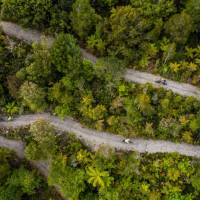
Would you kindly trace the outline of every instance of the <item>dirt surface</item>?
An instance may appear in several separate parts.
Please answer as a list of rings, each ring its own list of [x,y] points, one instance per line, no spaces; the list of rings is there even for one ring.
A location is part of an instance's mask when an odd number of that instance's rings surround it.
[[[5,138],[1,136],[0,137],[0,147],[8,148],[8,149],[12,150],[16,153],[19,158],[24,158],[24,146],[23,142],[16,140],[10,140]]]
[[[1,121],[0,124],[1,127],[11,127],[15,128],[28,125],[39,119],[43,119],[48,120],[51,124],[55,126],[56,129],[61,131],[74,133],[75,135],[85,143],[90,146],[97,147],[101,145],[107,145],[113,148],[120,150],[128,151],[132,150],[141,153],[146,153],[144,152],[153,153],[169,153],[176,152],[183,155],[200,158],[200,145],[193,145],[182,143],[175,143],[161,140],[141,139],[140,138],[136,139],[132,138],[130,144],[123,143],[123,137],[109,133],[96,131],[97,130],[87,129],[77,122],[73,120],[68,118],[64,120],[58,118],[47,113],[41,113],[39,114],[34,114],[24,115],[17,117],[12,121],[7,122],[5,121]]]
[[[10,22],[8,22],[0,21],[0,26],[3,31],[5,34],[23,41],[32,44],[30,43],[36,42],[34,43],[39,43],[43,38],[47,38],[49,45],[50,44],[52,44],[53,40],[53,38],[48,36],[49,37],[47,37],[43,34],[36,30],[22,28],[22,27],[14,23]]]
[[[156,87],[162,87],[168,90],[171,90],[176,93],[185,96],[192,96],[200,100],[200,89],[196,87],[189,84],[181,83],[163,78],[157,75],[149,74],[151,73],[142,72],[130,69],[129,69],[125,71],[124,77],[126,81],[139,83],[141,84],[150,83]],[[41,33],[35,30],[27,29],[25,29],[21,27],[16,24],[10,22],[0,21],[0,26],[4,32],[6,34],[29,43],[36,42],[40,42],[42,38],[44,38],[45,37],[49,44],[50,45],[51,45],[53,41],[53,37],[45,36]],[[96,62],[97,58],[93,55],[87,52],[85,49],[81,48],[82,53],[85,58],[91,60],[92,62]],[[158,84],[154,81],[161,80],[159,79],[163,79],[167,80],[167,85],[159,84]]]
[[[126,72],[125,77],[124,75],[125,80],[132,82],[140,83],[141,84],[150,83],[156,87],[162,87],[168,90],[172,90],[175,93],[185,96],[192,96],[200,100],[200,89],[192,85],[184,83],[181,83],[164,78],[158,75],[154,75],[149,73],[144,72],[140,72],[135,70],[128,69]],[[167,85],[160,84],[156,83],[157,80],[161,80],[162,79],[166,80],[167,84]]]

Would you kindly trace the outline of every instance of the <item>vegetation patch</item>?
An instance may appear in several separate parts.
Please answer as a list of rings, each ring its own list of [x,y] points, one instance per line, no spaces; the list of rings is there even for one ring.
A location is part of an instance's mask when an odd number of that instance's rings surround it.
[[[10,0],[3,0],[1,3],[1,18],[5,20],[10,20],[21,24],[25,26],[32,26],[53,33],[64,31],[73,34],[89,49],[98,55],[103,56],[114,56],[124,60],[128,67],[133,67],[140,70],[145,70],[160,74],[166,77],[181,81],[184,81],[199,86],[200,84],[200,72],[199,68],[200,64],[200,45],[199,41],[200,25],[200,4],[199,0],[188,0],[184,1],[164,0],[160,1],[148,0],[97,0],[93,1],[87,0],[81,0],[62,2],[64,1],[36,0],[35,1],[21,0],[16,1]]]
[[[199,160],[195,160],[187,157],[176,154],[137,154],[134,152],[127,152],[115,151],[106,146],[102,146],[95,152],[91,151],[72,135],[56,136],[54,128],[47,122],[40,120],[34,123],[30,128],[31,138],[27,143],[25,151],[26,159],[41,160],[47,159],[51,161],[48,179],[48,183],[51,185],[55,184],[60,186],[63,195],[75,200],[88,199],[116,200],[121,199],[150,199],[154,200],[165,199],[180,199],[197,200],[200,196],[199,180],[200,172]]]
[[[39,200],[37,199],[44,200],[51,199],[51,198],[60,200],[58,195],[58,199],[54,194],[52,188],[48,186],[38,172],[30,168],[30,166],[24,161],[19,160],[14,153],[6,149],[2,148],[0,148],[0,164],[1,162],[0,169],[0,199],[3,200],[17,200],[28,199]]]
[[[180,142],[195,143],[199,143],[200,134],[200,102],[191,97],[183,97],[172,93],[161,88],[153,88],[150,84],[142,85],[125,82],[122,78],[123,70],[123,62],[113,57],[109,57],[99,60],[95,65],[88,61],[83,59],[81,55],[80,49],[77,45],[75,39],[70,34],[59,34],[50,49],[45,42],[38,44],[34,44],[29,54],[28,53],[20,63],[23,63],[18,71],[9,71],[18,84],[15,90],[16,96],[11,95],[16,82],[11,82],[9,87],[6,80],[1,83],[5,91],[1,97],[2,105],[2,112],[6,113],[10,116],[27,110],[35,112],[39,112],[48,110],[62,118],[71,116],[88,126],[100,130],[104,130],[128,137],[141,137],[167,139]],[[11,77],[8,74],[4,79]],[[4,68],[6,61],[2,65]]]

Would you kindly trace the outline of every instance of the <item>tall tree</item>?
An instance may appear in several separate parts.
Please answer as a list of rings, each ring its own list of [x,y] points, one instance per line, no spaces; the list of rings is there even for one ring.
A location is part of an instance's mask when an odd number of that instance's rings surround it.
[[[188,0],[186,4],[186,12],[191,16],[196,30],[199,31],[200,31],[200,0]]]
[[[173,16],[169,18],[165,25],[165,30],[167,34],[171,37],[171,40],[180,44],[185,44],[188,39],[189,36],[192,30],[192,18],[185,12],[181,12],[183,13],[173,15]]]
[[[72,27],[75,32],[81,39],[85,39],[95,30],[95,26],[98,21],[100,17],[95,13],[95,9],[90,5],[90,1],[88,0],[76,0],[72,7],[72,11],[70,14],[71,23]]]
[[[38,120],[32,124],[30,128],[30,132],[32,137],[32,141],[26,146],[25,152],[26,158],[33,160],[38,159],[50,159],[56,153],[57,147],[57,142],[54,127],[44,120]]]
[[[26,80],[20,88],[19,93],[22,100],[23,105],[28,107],[33,111],[40,112],[45,110],[47,107],[46,98],[45,100],[46,95],[45,91],[36,84],[32,82],[27,81]]]
[[[77,44],[75,39],[72,35],[68,34],[66,34],[60,33],[56,38],[55,42],[54,42],[51,50],[51,54],[52,62],[56,69],[61,73],[66,74],[70,77],[72,77],[77,74],[78,74],[81,69],[82,57],[79,46]]]
[[[150,31],[155,27],[154,22],[149,18],[144,17],[138,9],[134,8],[129,5],[127,6],[123,6],[111,9],[111,14],[108,20],[108,22],[106,26],[106,41],[108,49],[108,52],[113,55],[117,56],[120,58],[125,58],[129,61],[132,61],[139,58],[144,50],[143,47],[145,43],[153,38],[149,36]],[[159,36],[159,32],[157,35]],[[154,40],[157,38],[152,39]]]
[[[100,171],[99,169],[91,167],[88,167],[87,171],[86,172],[89,177],[88,182],[94,186],[92,187],[101,187],[99,188],[109,187],[113,179],[113,178],[108,175],[110,174],[106,171]]]
[[[37,44],[33,44],[33,53],[31,58],[32,62],[25,68],[21,68],[23,69],[16,74],[21,77],[25,77],[26,79],[27,80],[35,82],[41,86],[42,85],[43,86],[53,80],[53,69],[51,65],[51,59],[49,47],[46,40],[44,39],[41,43]]]

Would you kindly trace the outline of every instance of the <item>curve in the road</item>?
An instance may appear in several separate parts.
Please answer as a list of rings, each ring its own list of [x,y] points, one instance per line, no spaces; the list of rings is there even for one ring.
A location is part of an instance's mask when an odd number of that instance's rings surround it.
[[[11,150],[15,152],[18,157],[22,159],[24,158],[24,148],[25,146],[23,142],[19,140],[9,139],[8,139],[4,137],[0,136],[0,147],[6,148]],[[44,161],[29,161],[29,162],[34,168],[38,169],[41,174],[45,177],[47,178],[48,176],[49,170],[49,166],[48,162]],[[67,200],[67,198],[65,197],[63,197],[62,193],[60,191],[59,187],[56,185],[54,185],[54,186],[57,191],[63,198],[63,199]]]
[[[200,100],[200,89],[197,87],[185,83],[181,83],[174,81],[169,80],[157,75],[153,75],[149,73],[137,71],[135,70],[129,69],[125,71],[124,78],[126,81],[133,82],[142,84],[149,83],[150,83],[156,87],[162,87],[168,90],[172,90],[175,93],[185,96],[192,96]],[[29,43],[36,42],[40,42],[44,35],[39,32],[35,30],[27,29],[25,29],[18,25],[14,23],[10,22],[0,21],[0,26],[4,32],[6,34]],[[91,60],[89,61],[96,62],[97,58],[93,55],[87,52],[85,49],[81,48],[82,53],[85,58]],[[156,83],[155,81],[160,79],[164,79],[167,80],[167,85],[164,85]],[[45,38],[47,39],[49,45],[51,45],[53,41],[53,38],[49,36]]]
[[[183,143],[175,143],[167,141],[160,140],[142,139],[131,139],[132,143],[128,144],[123,143],[122,141],[124,138],[120,136],[109,133],[96,131],[91,129],[87,129],[77,122],[73,120],[68,118],[69,119],[62,120],[58,118],[47,113],[42,113],[38,114],[23,115],[16,118],[12,121],[7,122],[7,121],[0,121],[0,127],[4,127],[9,128],[9,127],[16,128],[29,125],[35,121],[39,119],[43,119],[47,120],[57,129],[61,131],[74,133],[76,136],[88,145],[92,146],[107,145],[111,147],[119,150],[130,151],[136,151],[140,153],[169,153],[176,152],[182,155],[200,158],[200,146],[196,145],[192,145]]]
[[[7,148],[15,152],[18,157],[20,158],[24,158],[24,143],[18,140],[13,140],[7,139],[1,136],[0,137],[0,147]]]

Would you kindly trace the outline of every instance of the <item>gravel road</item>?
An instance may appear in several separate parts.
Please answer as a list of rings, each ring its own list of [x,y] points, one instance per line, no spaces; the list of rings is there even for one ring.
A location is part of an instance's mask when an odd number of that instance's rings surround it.
[[[141,84],[150,83],[156,87],[162,87],[168,90],[171,90],[176,93],[185,96],[192,96],[198,99],[200,99],[200,89],[192,85],[184,83],[181,83],[174,81],[169,80],[157,75],[149,74],[151,73],[142,72],[130,69],[127,69],[124,75],[125,80],[129,81],[130,82],[140,83]],[[10,36],[12,36],[29,43],[36,42],[40,42],[44,35],[39,32],[35,30],[27,29],[25,29],[16,24],[10,22],[0,21],[0,26],[5,33],[6,34]],[[97,58],[93,55],[89,53],[81,47],[81,51],[84,57],[92,61],[92,62],[96,62]],[[164,85],[156,83],[155,81],[160,79],[164,79],[167,80],[167,85]],[[53,38],[48,36],[46,38],[49,43],[50,46],[53,42]]]
[[[62,120],[47,113],[41,113],[39,114],[34,114],[24,115],[17,117],[12,121],[7,122],[2,120],[0,123],[0,127],[10,127],[15,128],[28,125],[39,119],[44,119],[49,121],[53,125],[54,125],[57,130],[74,133],[76,136],[88,145],[92,146],[107,145],[111,147],[115,148],[119,150],[129,151],[131,150],[136,151],[140,153],[158,153],[156,152],[163,153],[169,153],[176,152],[180,154],[193,157],[200,158],[200,145],[193,145],[182,143],[175,143],[167,141],[161,140],[141,139],[131,139],[132,143],[128,144],[123,143],[122,141],[124,138],[120,136],[105,132],[101,132],[83,127],[82,125],[72,119],[66,118],[68,119]]]
[[[51,122],[51,124],[61,131],[72,132],[79,138],[85,142],[90,145],[96,145],[96,146],[104,144],[114,148],[127,151],[131,150],[136,151],[142,153],[148,152],[149,153],[169,153],[176,152],[180,154],[193,157],[200,158],[200,146],[194,145],[185,144],[183,143],[179,144],[167,141],[157,140],[131,139],[132,144],[126,144],[122,142],[123,137],[104,132],[100,132],[82,127],[80,124],[71,119],[61,120],[47,113],[41,113],[43,114],[23,115],[16,118],[10,122],[6,122],[4,121],[0,122],[0,126],[5,127],[13,127],[15,128],[31,124],[35,121],[40,118],[45,119]],[[128,69],[124,76],[125,80],[132,82],[143,84],[150,83],[156,87],[163,87],[168,90],[171,90],[176,93],[185,96],[192,96],[200,100],[200,90],[196,87],[189,84],[181,83],[169,80],[167,80],[167,85],[163,85],[155,83],[156,80],[163,78],[157,75],[153,75],[149,73],[141,72],[134,70]],[[37,31],[29,29],[25,29],[13,23],[9,22],[1,21],[0,26],[4,32],[8,35],[24,41],[28,43],[36,42],[40,42],[41,38],[45,37],[51,46],[53,41],[53,37],[47,37]],[[23,142],[15,140],[9,140],[4,138],[0,136],[0,146],[14,150],[19,157],[22,158],[24,157],[24,146]],[[48,176],[48,166],[47,162],[41,161],[36,162],[32,162],[32,164],[41,171],[44,176]],[[84,57],[92,61],[92,62],[96,62],[97,58],[85,50],[81,48],[82,53]]]
[[[102,144],[106,144],[112,147],[117,148],[123,150],[134,150],[142,153],[145,152],[153,153],[158,152],[177,152],[183,155],[198,157],[200,157],[200,147],[192,145],[186,144],[176,144],[171,142],[165,141],[156,140],[132,139],[132,144],[125,144],[121,142],[123,138],[109,133],[101,132],[84,128],[78,123],[70,119],[67,119],[63,121],[55,117],[43,113],[43,114],[26,115],[17,118],[11,122],[0,122],[0,126],[10,126],[17,127],[26,125],[31,123],[39,118],[44,118],[50,121],[57,128],[63,131],[72,132],[76,134],[79,138],[83,139],[87,143],[99,145]],[[162,77],[154,75],[148,73],[140,72],[133,70],[127,70],[124,76],[126,80],[143,84],[146,83],[151,83],[157,87],[163,87],[185,96],[193,96],[196,98],[200,99],[200,92],[198,88],[188,84],[174,82],[176,81],[167,80],[168,86],[163,86],[154,82]],[[42,34],[37,31],[32,30],[28,29],[24,29],[14,23],[1,21],[0,25],[5,33],[9,35],[28,42],[38,42],[41,40]],[[85,58],[89,59],[93,62],[96,62],[97,58],[87,52],[83,48],[81,50]],[[47,37],[50,44],[51,44],[54,38]]]
[[[149,74],[151,73],[142,72],[130,69],[127,69],[124,75],[125,80],[129,81],[130,82],[140,83],[141,84],[150,83],[156,87],[162,87],[168,90],[171,90],[176,93],[185,96],[192,96],[200,100],[200,89],[197,87],[193,86],[189,84],[176,82],[177,81],[172,81],[161,77],[157,75]],[[36,42],[40,42],[44,35],[39,32],[35,30],[27,29],[25,29],[14,23],[2,21],[0,21],[0,26],[4,32],[6,34],[29,43]],[[92,62],[96,62],[97,58],[93,55],[89,53],[81,47],[81,51],[84,57],[92,61]],[[155,81],[160,79],[164,79],[167,80],[167,85],[164,85],[155,83]],[[46,36],[47,42],[48,40],[49,45],[51,45],[54,39],[52,37]]]
[[[19,158],[24,158],[24,146],[23,142],[22,142],[18,140],[10,140],[5,138],[1,136],[0,137],[0,147],[8,148],[8,149],[12,150],[16,153]]]

